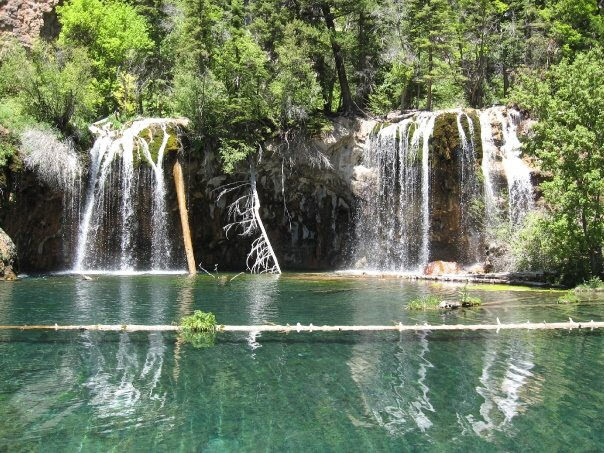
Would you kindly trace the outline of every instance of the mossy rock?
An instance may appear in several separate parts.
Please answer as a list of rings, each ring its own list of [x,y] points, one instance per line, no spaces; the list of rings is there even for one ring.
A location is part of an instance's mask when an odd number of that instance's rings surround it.
[[[147,142],[149,148],[149,152],[154,163],[157,162],[158,154],[164,139],[164,133],[162,127],[150,127],[143,130],[139,133],[139,137],[143,139]],[[166,130],[168,134],[168,140],[164,152],[164,157],[171,152],[177,152],[181,147],[180,141],[178,137],[178,132],[175,126],[169,125]],[[140,164],[140,160],[147,162],[146,159],[140,159],[140,156],[136,163]]]
[[[461,144],[457,128],[457,113],[453,112],[448,112],[438,115],[435,121],[432,138],[430,143],[432,148],[432,154],[437,157],[447,160],[451,160],[455,152],[455,150],[459,148]]]

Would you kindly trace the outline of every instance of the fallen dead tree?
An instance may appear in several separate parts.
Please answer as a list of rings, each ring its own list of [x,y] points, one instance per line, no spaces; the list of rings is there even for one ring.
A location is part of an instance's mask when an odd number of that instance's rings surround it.
[[[240,236],[249,237],[257,235],[253,242],[246,261],[247,268],[252,273],[272,273],[281,274],[281,269],[260,215],[260,200],[258,196],[255,165],[251,163],[250,168],[249,181],[239,182],[224,186],[219,194],[218,199],[232,192],[243,190],[243,194],[238,197],[229,207],[229,217],[233,220],[223,228],[228,236],[230,229],[240,229]]]
[[[276,332],[280,333],[299,332],[352,332],[409,331],[413,332],[426,331],[484,331],[517,330],[530,330],[591,329],[604,328],[604,321],[574,321],[570,317],[568,321],[546,323],[548,322],[501,323],[498,318],[496,324],[448,324],[433,325],[425,324],[405,325],[401,323],[390,325],[332,325],[314,326],[313,324],[303,325],[299,323],[292,325],[216,325],[215,332]],[[128,324],[106,325],[99,324],[87,325],[58,325],[10,325],[0,326],[0,331],[7,330],[33,331],[38,330],[73,331],[108,331],[131,332],[177,332],[183,330],[181,326],[175,325],[142,325]]]

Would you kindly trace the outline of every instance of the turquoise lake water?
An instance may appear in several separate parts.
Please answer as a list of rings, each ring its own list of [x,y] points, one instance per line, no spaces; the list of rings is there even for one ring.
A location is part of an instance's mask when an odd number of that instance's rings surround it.
[[[213,347],[197,349],[169,333],[34,332],[0,331],[0,451],[251,451],[585,451],[604,450],[604,332],[584,330],[562,331],[379,333],[219,334]],[[197,309],[214,312],[221,324],[309,323],[318,324],[485,323],[523,321],[604,320],[604,300],[577,305],[556,305],[559,292],[470,290],[485,301],[483,307],[449,312],[418,312],[405,310],[405,305],[418,295],[437,294],[451,299],[461,286],[399,280],[286,273],[281,276],[241,276],[228,283],[205,276],[94,276],[91,282],[72,276],[37,277],[0,285],[0,324],[169,324]]]

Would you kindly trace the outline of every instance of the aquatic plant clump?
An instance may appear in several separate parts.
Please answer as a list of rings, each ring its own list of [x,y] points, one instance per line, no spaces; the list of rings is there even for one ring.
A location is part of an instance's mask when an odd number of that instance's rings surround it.
[[[557,300],[557,304],[576,304],[580,302],[577,296],[570,292],[563,296],[560,296]]]
[[[193,314],[182,318],[180,323],[180,327],[183,332],[215,332],[217,329],[217,324],[215,315],[210,312],[207,313],[197,309]]]
[[[460,302],[462,306],[463,307],[467,307],[478,306],[482,304],[482,300],[478,297],[472,296],[470,296],[468,291],[467,284],[460,292]]]
[[[209,347],[214,345],[217,326],[215,315],[211,312],[207,313],[199,310],[196,310],[193,314],[182,318],[180,324],[180,339],[185,343],[191,344],[195,348],[202,348]]]
[[[421,297],[413,300],[408,303],[406,307],[407,310],[431,310],[439,308],[442,300],[436,296],[424,296],[426,297]]]

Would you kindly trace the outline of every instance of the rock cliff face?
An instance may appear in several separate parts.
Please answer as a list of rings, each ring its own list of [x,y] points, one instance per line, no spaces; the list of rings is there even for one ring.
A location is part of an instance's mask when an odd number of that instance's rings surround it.
[[[320,150],[329,160],[331,167],[321,166],[312,154],[294,161],[291,165],[271,155],[281,143],[272,144],[258,166],[258,188],[261,204],[260,212],[272,244],[283,268],[287,270],[324,270],[337,268],[346,264],[353,239],[353,215],[356,201],[354,193],[354,169],[362,159],[362,147],[368,133],[366,123],[338,117],[334,123],[333,131],[320,140],[304,145],[311,147],[314,153]],[[228,205],[233,200],[233,196],[216,199],[222,186],[246,177],[245,173],[235,176],[219,175],[220,164],[211,156],[202,161],[189,161],[185,167],[188,183],[191,222],[196,259],[206,268],[210,270],[218,263],[221,269],[240,269],[245,266],[245,260],[253,238],[242,238],[234,230],[227,236],[223,228],[228,221]],[[169,205],[176,206],[170,200]]]
[[[326,270],[353,266],[357,257],[352,255],[358,238],[355,229],[359,222],[368,221],[358,212],[368,199],[367,194],[376,186],[377,170],[364,162],[369,142],[376,125],[374,120],[335,118],[332,132],[312,142],[298,143],[288,150],[286,144],[278,142],[268,144],[257,166],[257,185],[261,203],[260,214],[283,270]],[[16,169],[7,176],[11,184],[4,194],[0,207],[0,224],[17,244],[21,271],[45,271],[69,269],[73,266],[77,235],[77,213],[66,213],[63,193],[42,184],[31,171]],[[209,270],[243,270],[253,238],[238,236],[236,231],[225,234],[224,226],[229,223],[228,207],[236,193],[217,198],[225,184],[247,179],[248,168],[242,164],[237,175],[223,175],[215,154],[198,155],[188,154],[186,150],[180,158],[183,163],[196,262]],[[430,260],[464,261],[464,253],[470,241],[460,226],[462,213],[459,204],[460,190],[459,144],[454,117],[444,116],[435,126],[431,146],[430,176],[431,180],[430,205]],[[171,170],[176,154],[171,152],[165,159],[166,202],[173,256],[182,256],[181,268],[185,267],[177,205]],[[138,234],[135,239],[137,250],[150,250],[151,234]],[[501,161],[493,163],[494,185],[505,185]],[[148,212],[138,225],[150,225],[153,220]],[[79,204],[81,212],[86,184],[82,183]],[[499,145],[501,132],[493,128],[494,142]],[[482,149],[476,148],[477,168],[480,164]],[[106,242],[117,242],[114,236],[108,237]],[[151,195],[139,194],[141,200]]]
[[[53,37],[57,35],[59,30],[54,9],[62,0],[2,0],[0,3],[0,38],[5,37],[12,37],[16,38],[27,45],[31,45],[35,39],[42,35],[44,37]]]

